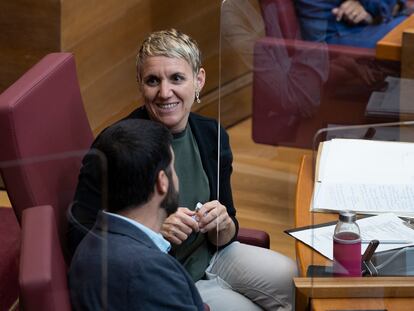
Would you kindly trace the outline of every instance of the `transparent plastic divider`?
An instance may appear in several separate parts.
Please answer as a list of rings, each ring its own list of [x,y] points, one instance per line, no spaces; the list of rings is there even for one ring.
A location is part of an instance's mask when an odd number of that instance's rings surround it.
[[[269,123],[255,120],[254,91],[258,88],[270,89],[285,78],[279,75],[275,77],[270,72],[279,72],[279,68],[286,65],[283,60],[275,63],[272,53],[261,47],[256,47],[258,41],[266,36],[260,1],[241,1],[227,0],[222,2],[221,14],[220,55],[220,121],[229,134],[233,157],[232,187],[234,203],[241,227],[259,229],[271,234],[271,248],[294,259],[295,257],[294,241],[286,235],[283,231],[294,226],[294,202],[297,172],[301,156],[305,153],[310,154],[312,149],[305,150],[260,139],[257,133],[257,124],[263,125],[259,132],[271,136],[276,132],[269,124],[276,124],[280,118],[272,116]],[[254,84],[254,80],[258,73],[263,80],[263,85]],[[265,57],[270,56],[270,61]],[[262,60],[267,62],[261,64]],[[263,78],[263,74],[268,76]]]
[[[108,194],[107,165],[106,158],[99,150],[91,149],[89,150],[78,150],[34,156],[25,156],[0,162],[0,172],[5,185],[6,191],[17,218],[21,222],[22,212],[26,209],[46,205],[52,206],[54,213],[62,254],[68,268],[74,251],[72,243],[79,243],[82,237],[90,232],[90,226],[79,222],[72,213],[72,207],[82,160],[86,154],[95,157],[94,164],[96,165],[93,173],[99,175],[99,182],[94,184],[101,197],[101,209],[106,211]],[[102,263],[105,268],[101,273],[105,273],[111,268],[107,266],[105,256],[109,252],[105,241],[102,251]],[[44,267],[40,269],[52,269],[52,278],[60,278],[61,271],[55,267]],[[54,287],[50,294],[60,296],[62,290]],[[39,256],[55,256],[56,254],[45,253]],[[36,262],[50,262],[50,259],[40,260]],[[37,234],[47,234],[46,232],[36,231]],[[105,229],[101,238],[105,239]],[[106,292],[106,288],[102,288],[102,293]],[[105,294],[102,298],[105,306]]]
[[[234,158],[233,167],[233,195],[241,226],[249,225],[252,217],[258,219],[257,224],[271,235],[271,248],[294,258],[298,256],[297,252],[301,244],[282,232],[302,224],[313,225],[321,221],[336,220],[335,216],[318,213],[318,219],[309,211],[314,178],[314,165],[315,149],[319,141],[339,137],[385,140],[412,141],[411,120],[414,120],[414,113],[410,99],[411,81],[399,77],[400,64],[396,62],[386,62],[375,59],[374,54],[354,47],[334,45],[306,40],[300,25],[298,2],[280,1],[224,0],[221,7],[219,118],[229,134]],[[309,264],[328,265],[331,261],[308,251],[306,259]],[[307,204],[306,219],[297,213],[298,204]],[[297,176],[298,170],[306,168],[305,176]],[[304,183],[305,189],[299,190],[300,183]],[[306,200],[301,199],[299,194],[306,194]],[[306,277],[306,268],[299,273]],[[381,296],[374,289],[372,296]]]

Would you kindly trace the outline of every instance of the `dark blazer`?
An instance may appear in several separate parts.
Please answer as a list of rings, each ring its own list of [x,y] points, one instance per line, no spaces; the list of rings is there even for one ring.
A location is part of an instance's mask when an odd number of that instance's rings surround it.
[[[69,273],[69,283],[71,300],[74,310],[141,310],[145,311],[172,310],[205,310],[201,298],[192,280],[186,271],[173,257],[160,251],[148,236],[138,228],[123,220],[107,214],[99,213],[96,224],[81,242],[72,260]]]
[[[100,209],[105,208],[105,202],[102,201],[102,196],[101,167],[99,158],[93,150],[94,142],[90,151],[83,159],[73,205],[69,214],[69,234],[70,248],[72,253],[83,237],[95,222],[97,213]],[[217,200],[217,143],[218,123],[214,120],[190,112],[189,123],[198,146],[203,166],[209,181],[210,191],[210,200]],[[236,238],[238,230],[238,222],[236,218],[236,211],[234,207],[230,180],[232,171],[232,163],[233,159],[227,132],[220,126],[220,178],[219,201],[226,206],[228,214],[233,220],[236,226],[236,234],[234,238],[230,243]],[[144,106],[135,110],[128,116],[124,119],[150,119]]]

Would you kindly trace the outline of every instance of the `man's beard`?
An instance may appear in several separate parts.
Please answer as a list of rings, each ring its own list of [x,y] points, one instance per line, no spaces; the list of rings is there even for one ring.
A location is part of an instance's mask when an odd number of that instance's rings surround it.
[[[179,193],[175,188],[171,174],[172,173],[166,174],[167,176],[169,181],[169,185],[167,193],[165,197],[161,203],[160,202],[160,207],[166,210],[167,216],[168,216],[176,212],[178,208],[179,202]]]

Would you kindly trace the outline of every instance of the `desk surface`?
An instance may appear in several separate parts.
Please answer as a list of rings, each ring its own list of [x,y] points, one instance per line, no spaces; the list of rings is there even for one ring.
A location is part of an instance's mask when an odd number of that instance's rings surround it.
[[[322,223],[337,220],[338,216],[336,214],[324,213],[312,213],[309,211],[310,207],[311,199],[313,188],[313,183],[312,156],[304,156],[300,168],[297,183],[296,196],[295,223],[296,227],[299,227]],[[312,264],[317,265],[328,265],[331,261],[313,250],[308,246],[300,242],[296,242],[296,252],[301,276],[306,276],[307,267]]]
[[[377,43],[376,48],[376,58],[386,60],[401,61],[402,37],[404,30],[411,29],[409,28],[414,28],[414,14],[410,16],[391,31],[382,39]]]
[[[414,298],[321,298],[311,300],[311,311],[334,310],[378,310],[385,309],[388,311],[408,311],[414,309]],[[313,181],[312,156],[304,156],[299,171],[297,185],[296,198],[295,221],[296,227],[304,226],[336,220],[338,216],[336,214],[322,213],[312,213],[309,211],[313,186]],[[310,264],[323,265],[331,264],[331,261],[314,251],[309,247],[298,241],[296,243],[296,250],[297,258],[301,274],[301,276],[305,276],[307,268]],[[391,278],[377,278],[379,281],[396,283],[401,277],[394,280]],[[414,282],[414,278],[402,278],[403,282],[406,281],[408,287]],[[359,287],[364,288],[364,286],[355,281],[355,287]],[[369,281],[367,277],[362,279]],[[336,281],[340,280],[339,277]]]

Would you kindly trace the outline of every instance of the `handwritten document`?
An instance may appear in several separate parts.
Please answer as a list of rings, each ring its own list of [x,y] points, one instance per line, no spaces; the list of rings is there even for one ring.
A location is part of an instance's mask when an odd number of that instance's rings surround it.
[[[414,230],[405,225],[403,220],[392,213],[387,213],[376,216],[368,217],[358,220],[357,222],[360,228],[362,240],[371,240],[376,239],[380,241],[380,244],[375,252],[385,251],[414,245]],[[331,225],[320,227],[300,230],[293,230],[286,232],[290,235],[311,247],[329,259],[333,260],[333,236],[335,225]],[[396,240],[412,241],[412,243],[406,244],[381,244],[381,240],[385,241]],[[369,244],[362,244],[361,250],[363,254],[368,245]]]
[[[362,213],[379,213],[393,211],[401,215],[410,215],[414,214],[414,185],[384,184],[373,184],[327,183],[322,187],[316,186],[314,195],[320,207],[325,207],[329,210],[353,210]]]
[[[311,209],[316,211],[331,210],[329,211],[352,210],[359,213],[371,213],[392,212],[401,215],[414,216],[414,143],[395,142],[373,141],[357,139],[333,139],[322,144],[318,157],[317,170],[315,178],[315,185]]]

